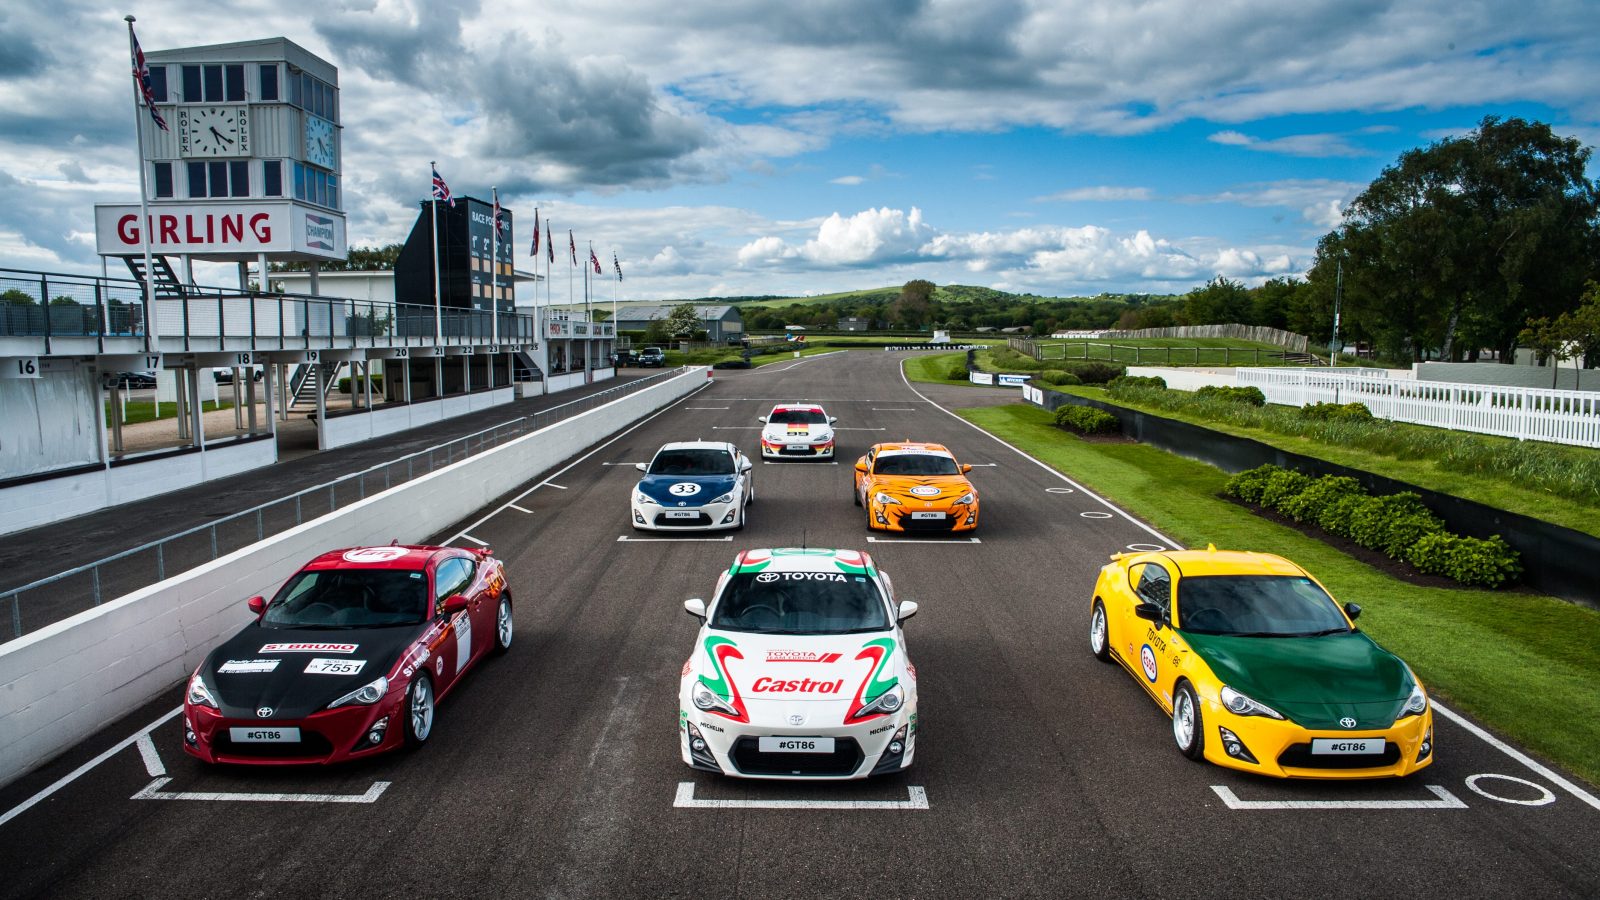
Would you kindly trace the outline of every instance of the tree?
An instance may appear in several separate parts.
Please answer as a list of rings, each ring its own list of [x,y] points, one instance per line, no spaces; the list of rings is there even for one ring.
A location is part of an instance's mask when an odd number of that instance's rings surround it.
[[[1552,389],[1557,388],[1560,362],[1572,357],[1574,348],[1566,333],[1567,329],[1559,320],[1553,321],[1545,317],[1538,317],[1529,320],[1517,337],[1518,344],[1532,350],[1541,364],[1548,363],[1552,369]]]
[[[1473,132],[1405,152],[1351,203],[1341,227],[1321,240],[1313,280],[1332,278],[1335,259],[1344,259],[1346,309],[1354,324],[1372,334],[1388,352],[1420,359],[1433,348],[1448,360],[1461,356],[1460,343],[1495,347],[1508,362],[1520,333],[1518,323],[1559,314],[1594,274],[1600,242],[1600,185],[1585,176],[1592,151],[1576,139],[1556,136],[1547,124],[1487,116]]]
[[[901,326],[908,329],[921,329],[928,320],[932,309],[932,299],[936,286],[932,282],[921,279],[915,279],[905,283],[893,305],[891,316]]]
[[[0,295],[0,301],[7,305],[20,306],[30,306],[37,305],[37,300],[32,294],[12,287]]]
[[[1196,325],[1213,324],[1246,323],[1251,319],[1251,301],[1248,293],[1241,283],[1232,281],[1219,275],[1207,283],[1204,287],[1191,292],[1186,297],[1179,312],[1180,324]]]
[[[318,263],[320,271],[389,271],[394,269],[403,246],[400,242],[377,247],[350,247],[345,260],[323,260]],[[301,261],[274,263],[269,266],[270,271],[309,271],[309,264]]]
[[[673,307],[669,313],[663,324],[666,332],[671,336],[690,335],[703,327],[702,319],[697,309],[693,304],[685,303]]]

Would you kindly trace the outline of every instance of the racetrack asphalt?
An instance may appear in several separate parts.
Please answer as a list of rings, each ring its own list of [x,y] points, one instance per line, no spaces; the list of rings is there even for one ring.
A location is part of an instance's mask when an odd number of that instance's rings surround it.
[[[1168,719],[1120,668],[1096,662],[1087,646],[1089,589],[1109,553],[1166,540],[940,407],[1014,400],[1010,391],[905,384],[895,366],[904,354],[855,351],[728,374],[546,478],[507,485],[503,499],[434,539],[483,540],[505,561],[516,603],[516,640],[509,655],[482,663],[440,707],[434,738],[421,750],[329,769],[207,769],[181,752],[178,722],[170,719],[0,827],[0,897],[639,897],[643,896],[854,897],[1600,897],[1600,802],[1580,784],[1575,792],[1438,714],[1436,764],[1405,780],[1352,783],[1278,782],[1188,761],[1173,748]],[[680,761],[676,734],[678,675],[696,630],[681,601],[706,596],[739,548],[805,544],[868,550],[921,611],[906,626],[908,650],[919,671],[920,731],[915,766],[901,774],[846,784],[746,782],[689,770]],[[817,400],[839,419],[840,464],[758,463],[749,526],[730,540],[637,540],[625,517],[638,463],[669,439],[730,439],[754,455],[758,421],[774,401]],[[984,502],[979,542],[872,543],[852,499],[850,465],[871,442],[909,438],[944,442],[967,464]],[[0,815],[170,712],[179,702],[178,687],[0,794]]]

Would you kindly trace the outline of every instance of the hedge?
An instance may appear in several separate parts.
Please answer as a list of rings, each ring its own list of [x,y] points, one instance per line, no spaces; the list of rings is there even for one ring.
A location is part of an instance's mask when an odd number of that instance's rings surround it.
[[[1055,423],[1060,427],[1082,434],[1095,434],[1116,432],[1121,425],[1115,415],[1100,409],[1069,404],[1058,408],[1054,415]]]
[[[1214,385],[1205,385],[1194,392],[1196,397],[1216,399],[1259,407],[1264,407],[1266,403],[1266,398],[1261,390],[1253,386],[1239,387]]]
[[[1116,378],[1123,376],[1126,371],[1126,367],[1119,364],[1096,361],[1086,362],[1069,362],[1064,366],[1065,370],[1075,375],[1085,384],[1105,384]]]
[[[1304,418],[1320,421],[1345,421],[1350,420],[1371,421],[1375,418],[1367,406],[1359,402],[1341,404],[1320,402],[1315,404],[1308,404],[1301,408],[1300,413]]]
[[[1114,392],[1122,388],[1149,388],[1165,390],[1167,385],[1163,378],[1156,376],[1132,376],[1124,375],[1113,379],[1105,385],[1107,390]]]
[[[339,392],[344,393],[351,393],[352,377],[343,377],[338,380],[337,385]],[[382,390],[384,376],[380,374],[371,375],[372,387],[373,391],[377,392]],[[354,380],[357,387],[360,388],[361,384],[361,377],[357,376]]]
[[[1408,491],[1380,496],[1369,495],[1352,477],[1329,476],[1313,479],[1301,473],[1268,464],[1239,473],[1228,480],[1223,493],[1259,507],[1277,511],[1299,522],[1316,522],[1323,530],[1412,565],[1424,573],[1442,575],[1469,586],[1498,587],[1516,580],[1523,571],[1519,555],[1498,536],[1485,540],[1448,533],[1442,520],[1426,508],[1419,495]]]
[[[1073,373],[1058,369],[1051,369],[1040,372],[1038,380],[1059,386],[1066,385],[1078,385],[1083,383],[1082,379]]]

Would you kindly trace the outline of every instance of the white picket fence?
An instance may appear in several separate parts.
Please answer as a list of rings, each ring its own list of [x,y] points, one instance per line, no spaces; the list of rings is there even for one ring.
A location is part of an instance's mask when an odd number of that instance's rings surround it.
[[[1237,369],[1237,385],[1259,387],[1269,402],[1297,406],[1320,402],[1365,404],[1376,417],[1402,422],[1516,438],[1600,448],[1600,393],[1407,380],[1362,374],[1354,370],[1257,368]]]

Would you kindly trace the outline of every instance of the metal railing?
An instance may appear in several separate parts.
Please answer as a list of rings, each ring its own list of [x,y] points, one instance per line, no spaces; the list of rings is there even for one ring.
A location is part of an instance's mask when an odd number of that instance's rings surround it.
[[[421,450],[241,511],[25,585],[0,592],[0,608],[9,620],[9,636],[0,637],[2,643],[104,602],[109,594],[112,599],[249,545],[387,489],[604,404],[641,389],[665,377],[683,374],[689,367],[680,367],[651,375]],[[39,595],[48,588],[50,592],[25,612],[24,595]]]
[[[532,345],[541,337],[534,316],[520,313],[499,313],[498,329],[493,312],[447,307],[440,311],[437,338],[434,306],[160,283],[161,292],[154,300],[154,336],[148,332],[151,313],[140,282],[130,279],[62,274],[0,268],[0,339],[38,339],[29,354],[74,353],[343,349],[474,344]],[[614,335],[611,323],[562,323],[563,333],[550,336],[604,338]]]

